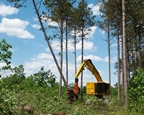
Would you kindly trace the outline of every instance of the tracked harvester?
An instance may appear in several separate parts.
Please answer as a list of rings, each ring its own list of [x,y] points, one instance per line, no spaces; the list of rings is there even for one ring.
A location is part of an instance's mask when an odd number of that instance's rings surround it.
[[[87,82],[86,85],[86,94],[91,95],[93,95],[97,97],[97,98],[104,99],[103,96],[105,95],[109,95],[110,93],[110,84],[105,82],[104,83],[99,73],[95,67],[90,59],[86,59],[88,60],[84,60],[80,66],[76,74],[75,75],[75,88],[73,89],[69,89],[67,93],[68,93],[68,99],[69,99],[71,103],[78,99],[78,91],[79,93],[78,89],[79,91],[78,84],[78,78],[79,74],[83,71],[85,67],[93,74],[96,79],[97,82]]]

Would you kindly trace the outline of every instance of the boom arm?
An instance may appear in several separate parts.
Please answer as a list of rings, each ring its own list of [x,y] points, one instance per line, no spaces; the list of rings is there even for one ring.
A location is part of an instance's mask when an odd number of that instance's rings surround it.
[[[86,59],[88,60],[84,60],[80,67],[75,76],[75,78],[79,78],[78,77],[81,71],[82,72],[84,70],[84,66],[85,67],[92,72],[92,73],[95,77],[98,82],[103,82],[103,81],[99,73],[95,67],[90,59]]]

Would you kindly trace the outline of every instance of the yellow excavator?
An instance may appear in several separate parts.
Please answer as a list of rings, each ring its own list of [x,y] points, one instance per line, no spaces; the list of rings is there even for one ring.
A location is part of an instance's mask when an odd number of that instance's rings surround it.
[[[86,94],[91,95],[93,95],[97,97],[97,98],[104,99],[103,96],[105,95],[109,95],[110,93],[110,84],[105,82],[104,83],[99,73],[95,67],[90,59],[86,59],[88,60],[84,60],[80,66],[76,74],[75,75],[75,88],[73,89],[68,89],[68,98],[70,102],[71,103],[75,102],[74,101],[78,99],[78,94],[79,90],[78,85],[78,77],[80,73],[84,70],[84,67],[86,67],[95,77],[97,81],[98,82],[87,82],[86,85]]]

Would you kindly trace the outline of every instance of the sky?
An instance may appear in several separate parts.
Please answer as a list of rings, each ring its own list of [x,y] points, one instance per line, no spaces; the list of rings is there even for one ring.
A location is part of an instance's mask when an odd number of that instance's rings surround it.
[[[44,38],[43,32],[38,29],[40,29],[40,25],[36,14],[32,5],[31,1],[28,1],[27,6],[26,8],[17,9],[13,7],[13,4],[11,4],[4,0],[1,0],[0,5],[0,39],[5,38],[7,42],[8,43],[12,45],[12,49],[11,50],[13,54],[12,56],[11,63],[13,68],[22,64],[24,67],[24,73],[28,76],[39,71],[41,67],[44,67],[45,71],[49,70],[50,69],[54,75],[56,75],[58,83],[59,81],[59,72],[57,68],[48,46]],[[84,42],[84,59],[91,59],[93,63],[99,72],[104,82],[109,82],[108,63],[108,43],[103,39],[107,39],[107,37],[106,32],[105,32],[98,27],[94,26],[90,28],[92,31],[87,35],[87,39]],[[74,48],[72,43],[72,39],[69,40],[68,48],[69,52],[68,56],[69,60],[69,64],[68,69],[69,79],[68,83],[74,83],[74,75],[75,77],[74,68],[75,68],[74,63],[74,57],[73,50]],[[117,60],[117,49],[115,41],[111,44],[111,79],[112,87],[117,81],[117,76],[118,75],[114,74],[117,70],[113,67]],[[99,4],[101,3],[92,0],[88,0],[88,5],[96,16],[96,20],[100,20]],[[96,82],[95,78],[91,72],[85,68],[83,72],[83,83],[85,86],[86,82]],[[60,43],[59,39],[55,39],[55,40],[50,41],[57,60],[60,62],[59,52],[60,50]],[[77,67],[78,69],[81,63],[81,43],[80,41],[77,45]],[[52,35],[57,31],[48,28],[47,33],[48,35]],[[66,64],[65,57],[64,57],[63,72],[64,77],[65,75],[65,70]],[[49,25],[56,25],[58,24],[50,21],[46,23]],[[3,75],[1,76],[5,76],[10,72],[4,71],[0,73]],[[4,63],[0,63],[0,67],[2,67]],[[65,55],[65,47],[64,48],[64,52],[63,56],[66,56]],[[65,42],[64,45],[65,46]]]

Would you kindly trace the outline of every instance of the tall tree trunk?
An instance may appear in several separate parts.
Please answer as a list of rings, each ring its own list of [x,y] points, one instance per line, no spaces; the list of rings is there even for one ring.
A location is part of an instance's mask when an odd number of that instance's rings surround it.
[[[116,11],[117,15],[117,56],[118,70],[118,103],[120,100],[120,81],[121,83],[120,76],[120,45],[119,41],[120,43],[119,38],[119,26],[118,13],[118,6],[119,0],[117,0],[117,13]]]
[[[122,65],[122,92],[123,102],[124,100],[124,86],[125,88],[124,84],[125,86],[124,79],[124,68],[123,64],[124,66],[123,61],[124,58],[123,53],[123,38],[121,38],[122,40],[122,46],[121,44],[122,50],[122,63],[121,61]]]
[[[130,53],[126,53],[127,63],[126,62],[127,68],[127,81],[129,81],[130,75],[130,69],[131,71],[130,65],[130,61],[129,56],[130,58]],[[129,52],[130,50],[129,45],[129,41],[128,43],[126,39],[126,51]],[[128,69],[128,67],[129,67],[129,68]]]
[[[68,30],[67,25],[67,19],[66,22],[66,76],[67,86],[68,84],[68,33],[67,28]]]
[[[142,67],[141,63],[142,65],[142,61],[141,56],[142,58],[141,49],[141,43],[142,37],[141,39],[141,34],[140,29],[141,31],[140,25],[139,23],[138,32],[138,36],[139,40],[138,47],[139,45],[138,50],[139,48],[138,53],[139,63],[139,67]]]
[[[108,57],[109,65],[108,63],[109,69],[109,82],[111,88],[111,64],[110,51],[110,26],[108,21]],[[109,96],[110,100],[111,98],[111,93]]]
[[[134,24],[135,40],[135,60],[136,68],[139,67],[141,67],[141,55],[140,57],[141,53],[141,38],[140,29],[140,25],[136,23],[137,24]],[[136,22],[137,22],[137,20],[133,20]]]
[[[117,37],[117,52],[118,54],[117,58],[118,64],[118,103],[120,100],[120,85],[121,81],[120,76],[120,49],[119,36],[119,32],[118,30]],[[118,26],[118,28],[119,28],[119,27]]]
[[[77,67],[76,54],[76,42],[77,44],[76,39],[76,29],[74,29],[74,55],[75,67],[75,75],[77,71]]]
[[[60,51],[61,49],[60,54],[60,64],[61,70],[62,72],[63,62],[63,19],[61,19],[61,25],[60,30],[61,28],[60,33],[61,34],[60,37],[61,35],[60,40]],[[62,76],[60,74],[60,79],[59,92],[59,96],[61,96],[62,90]]]
[[[124,76],[124,90],[125,104],[125,108],[127,111],[128,107],[128,92],[127,89],[128,91],[127,85],[128,81],[127,80],[127,61],[126,48],[127,48],[126,45],[126,41],[125,26],[125,0],[122,0],[122,30],[123,34],[122,32],[123,38],[123,62]]]
[[[46,33],[45,29],[42,22],[39,12],[36,5],[35,0],[32,0],[34,7],[35,10],[39,21],[41,26],[41,29],[44,35],[46,41],[50,50],[53,57],[56,65],[61,76],[63,80],[65,86],[68,87],[67,84],[67,83],[64,77],[60,67],[54,53],[50,43],[49,40],[50,40]]]
[[[84,49],[84,27],[82,27],[82,46],[81,59],[81,64],[83,61]],[[81,95],[81,103],[83,100],[83,70],[81,73],[81,92],[82,90]]]

